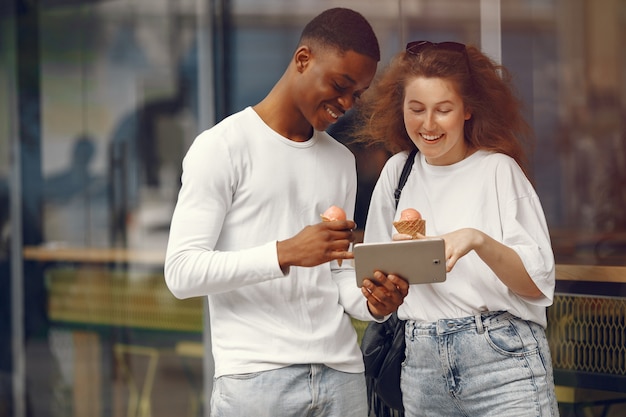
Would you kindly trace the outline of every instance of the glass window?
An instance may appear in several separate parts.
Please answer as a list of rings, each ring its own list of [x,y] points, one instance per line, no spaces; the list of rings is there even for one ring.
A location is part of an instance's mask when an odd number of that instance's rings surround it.
[[[583,401],[625,396],[623,349],[626,248],[626,52],[622,46],[626,33],[626,3],[615,0],[591,1],[525,0],[342,0],[321,2],[304,0],[172,0],[42,1],[2,0],[0,7],[0,295],[1,316],[17,320],[24,308],[23,328],[1,324],[0,366],[0,414],[20,415],[20,383],[24,383],[24,405],[32,415],[200,415],[210,391],[211,372],[203,299],[176,300],[165,286],[162,270],[169,225],[180,184],[181,160],[197,134],[226,116],[258,102],[269,92],[288,64],[304,24],[324,9],[337,6],[354,8],[370,20],[378,36],[382,54],[379,70],[411,39],[472,43],[489,51],[509,69],[537,138],[532,153],[532,178],[546,214],[557,263],[557,300],[549,312],[554,359],[562,389],[577,389],[559,393],[565,411]],[[361,230],[365,224],[370,194],[389,153],[348,145],[355,154],[359,178],[355,219]],[[348,144],[344,123],[350,123],[349,116],[329,130],[339,140]],[[608,416],[624,414],[623,403],[607,408]],[[24,349],[11,353],[11,343]],[[25,303],[15,300],[23,290]],[[17,292],[10,279],[20,284]]]
[[[203,382],[202,357],[203,299],[176,300],[165,286],[162,271],[168,229],[179,186],[182,156],[197,129],[197,29],[199,2],[195,0],[168,1],[114,0],[103,2],[40,2],[38,9],[27,7],[18,12],[16,38],[27,47],[19,51],[17,65],[28,68],[33,81],[17,84],[19,98],[31,98],[32,125],[21,125],[23,159],[24,215],[35,220],[24,235],[24,290],[28,300],[25,313],[25,404],[31,415],[144,415],[196,413],[200,409]]]

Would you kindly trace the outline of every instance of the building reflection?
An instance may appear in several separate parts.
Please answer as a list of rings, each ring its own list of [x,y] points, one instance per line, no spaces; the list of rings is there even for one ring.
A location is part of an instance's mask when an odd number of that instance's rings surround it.
[[[481,28],[487,25],[480,6],[499,5],[502,61],[511,70],[537,138],[532,161],[532,175],[547,216],[565,296],[553,311],[555,346],[565,346],[556,358],[565,371],[562,382],[569,390],[562,414],[573,413],[578,402],[624,398],[624,309],[626,270],[626,91],[624,37],[626,6],[622,1],[438,0],[333,1],[329,2],[262,0],[47,0],[43,1],[7,0],[0,7],[0,298],[0,338],[0,416],[201,415],[208,386],[202,359],[211,356],[203,345],[203,300],[177,301],[165,289],[161,270],[169,223],[178,191],[182,157],[195,135],[210,124],[262,98],[283,70],[303,23],[326,6],[354,7],[370,19],[380,39],[383,65],[408,39],[453,40],[481,45]],[[356,220],[361,229],[365,225],[369,195],[388,153],[349,146],[356,156],[359,182]],[[350,143],[341,123],[330,129],[338,140]],[[581,383],[595,378],[608,373],[612,385]],[[607,409],[607,416],[623,415],[625,409],[619,402]],[[594,354],[591,374],[576,374]],[[24,309],[22,333],[11,325]]]

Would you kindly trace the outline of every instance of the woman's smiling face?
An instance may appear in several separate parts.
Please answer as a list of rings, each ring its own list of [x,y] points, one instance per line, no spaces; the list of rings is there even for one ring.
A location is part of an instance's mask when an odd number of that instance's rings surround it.
[[[426,78],[421,76],[409,80],[405,87],[405,94],[403,107],[405,127],[410,138],[425,157],[426,161],[432,165],[451,165],[464,159],[468,152],[468,145],[464,139],[464,122],[470,119],[471,115],[465,108],[462,100],[453,82],[442,78]]]

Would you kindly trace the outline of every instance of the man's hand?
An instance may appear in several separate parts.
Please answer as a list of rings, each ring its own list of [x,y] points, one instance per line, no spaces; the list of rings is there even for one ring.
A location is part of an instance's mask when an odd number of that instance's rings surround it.
[[[381,318],[396,311],[403,302],[408,293],[409,287],[408,282],[400,277],[393,275],[385,276],[381,271],[376,271],[373,277],[364,280],[361,290],[363,294],[367,299],[368,307],[374,317]]]
[[[277,242],[278,261],[284,272],[291,266],[299,266],[310,267],[334,260],[345,259],[353,259],[353,254],[349,250],[350,244],[355,240],[353,230],[357,225],[351,220],[339,220],[335,221],[325,221],[306,227],[292,238]]]

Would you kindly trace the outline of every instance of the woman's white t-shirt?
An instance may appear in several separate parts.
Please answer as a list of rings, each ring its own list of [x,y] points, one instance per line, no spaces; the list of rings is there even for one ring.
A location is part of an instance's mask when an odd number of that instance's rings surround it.
[[[398,153],[388,160],[374,189],[368,215],[364,238],[365,242],[389,241],[396,232],[391,222],[399,219],[401,210],[411,207],[419,211],[426,222],[426,236],[438,236],[463,228],[475,228],[515,250],[520,257],[530,276],[544,296],[538,299],[526,299],[510,291],[473,250],[458,261],[444,283],[413,285],[399,310],[399,318],[430,322],[445,318],[454,318],[474,315],[479,312],[505,310],[521,318],[546,326],[546,307],[552,303],[555,281],[555,264],[545,217],[536,192],[516,162],[507,155],[478,150],[466,159],[449,166],[430,166],[422,154],[418,153],[396,209],[393,197],[403,165],[407,158],[407,152]]]

